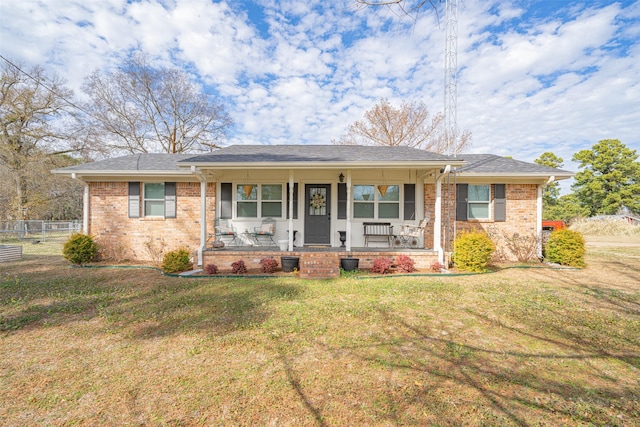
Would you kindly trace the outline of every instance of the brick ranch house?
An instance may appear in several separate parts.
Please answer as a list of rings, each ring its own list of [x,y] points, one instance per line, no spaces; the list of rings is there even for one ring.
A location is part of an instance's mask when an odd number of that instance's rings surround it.
[[[213,260],[219,266],[238,259],[243,250],[255,252],[254,259],[264,256],[256,248],[267,242],[273,255],[273,242],[282,245],[282,254],[293,252],[310,253],[309,257],[330,257],[325,273],[335,276],[339,256],[362,256],[369,263],[374,255],[404,252],[422,259],[416,266],[424,267],[435,261],[446,262],[456,232],[480,227],[496,235],[542,235],[542,189],[551,182],[572,177],[571,172],[493,155],[467,154],[448,156],[406,147],[378,147],[323,145],[234,145],[206,154],[136,154],[53,170],[84,183],[83,232],[93,234],[102,244],[125,251],[130,259],[151,260],[150,248],[155,245],[167,250],[185,247],[192,251],[199,267]],[[424,219],[428,220],[418,243],[413,241],[410,248],[396,248],[397,236],[404,224],[418,225]],[[383,233],[394,234],[388,239],[365,235],[365,223],[390,224]],[[215,239],[227,240],[227,246],[221,251],[210,251]],[[265,228],[265,217],[274,220]],[[274,236],[259,236],[263,231]]]

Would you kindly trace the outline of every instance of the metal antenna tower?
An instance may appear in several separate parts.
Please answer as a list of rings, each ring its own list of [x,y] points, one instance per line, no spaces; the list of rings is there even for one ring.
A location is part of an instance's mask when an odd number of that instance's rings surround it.
[[[457,156],[457,136],[458,132],[457,121],[457,47],[458,25],[458,0],[445,0],[446,18],[445,53],[444,84],[444,106],[446,155]],[[445,178],[442,199],[444,203],[443,216],[442,241],[444,250],[450,253],[452,240],[455,239],[455,221],[451,214],[456,212],[455,171],[451,171]],[[454,182],[451,182],[452,174]]]
[[[445,4],[446,12],[445,58],[444,93],[445,97],[444,102],[445,126],[446,150],[446,154],[455,156],[457,153],[457,48],[458,23],[458,0],[446,0]]]

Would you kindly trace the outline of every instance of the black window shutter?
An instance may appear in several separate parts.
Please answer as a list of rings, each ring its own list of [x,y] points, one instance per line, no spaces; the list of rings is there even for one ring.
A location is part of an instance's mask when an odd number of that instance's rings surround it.
[[[165,218],[176,218],[176,213],[177,209],[176,204],[176,182],[165,182]]]
[[[467,206],[468,200],[468,184],[456,184],[456,220],[461,221],[468,221],[468,210]]]
[[[494,187],[495,196],[494,199],[494,221],[506,221],[506,184],[495,184]]]
[[[346,183],[338,183],[338,206],[337,204],[338,212],[338,219],[347,219],[347,187]]]
[[[293,217],[294,219],[298,219],[298,183],[294,183],[293,194]],[[288,182],[287,184],[287,207],[286,205],[287,219],[291,218],[290,217],[289,213],[290,193],[290,186]]]
[[[218,217],[222,219],[228,219],[232,218],[232,183],[221,183],[220,192],[220,212]]]
[[[415,189],[415,184],[404,184],[404,220],[412,220],[416,219],[416,214],[415,210],[416,206]]]
[[[129,182],[128,189],[128,210],[129,218],[140,218],[140,182]]]

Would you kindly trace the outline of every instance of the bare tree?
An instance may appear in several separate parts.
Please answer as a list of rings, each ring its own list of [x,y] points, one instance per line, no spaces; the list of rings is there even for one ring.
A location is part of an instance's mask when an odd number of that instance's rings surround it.
[[[49,169],[68,164],[68,157],[60,155],[79,151],[78,141],[71,132],[76,131],[74,116],[76,112],[72,100],[73,92],[65,86],[61,78],[46,76],[42,68],[36,66],[26,70],[21,66],[3,57],[4,62],[0,82],[0,175],[4,177],[3,182],[11,182],[11,186],[3,185],[0,200],[4,201],[0,214],[6,219],[28,219],[41,214],[44,205],[52,198],[51,187],[55,181],[48,173]],[[73,193],[78,187],[66,183],[64,193]]]
[[[366,111],[363,119],[355,122],[349,126],[347,133],[333,143],[344,145],[371,145],[404,146],[440,153],[446,153],[447,147],[444,130],[444,116],[441,112],[431,117],[424,103],[413,103],[402,102],[399,108],[395,108],[385,99],[383,99],[371,109]],[[464,131],[458,138],[455,152],[459,153],[471,143],[471,132]]]
[[[90,98],[91,102],[84,108],[92,113],[90,119],[93,125],[101,134],[104,143],[113,149],[132,153],[151,152],[179,153],[193,151],[210,151],[215,149],[233,123],[222,104],[216,102],[211,95],[203,93],[201,89],[186,72],[176,68],[153,67],[143,53],[137,53],[121,64],[116,71],[109,73],[96,71],[85,80],[82,89]]]

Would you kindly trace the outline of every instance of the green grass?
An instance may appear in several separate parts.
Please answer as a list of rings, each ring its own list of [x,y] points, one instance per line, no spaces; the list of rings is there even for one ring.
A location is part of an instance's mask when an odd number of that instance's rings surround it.
[[[600,248],[587,254],[588,267],[584,270],[525,268],[511,269],[487,275],[465,276],[359,278],[350,274],[335,280],[306,281],[294,277],[261,279],[183,279],[163,276],[154,270],[123,268],[72,268],[59,256],[29,255],[21,262],[0,266],[0,420],[6,425],[297,425],[604,425],[631,426],[640,416],[640,285],[640,248],[628,248],[621,257],[616,248]]]

